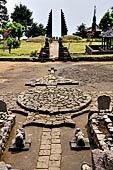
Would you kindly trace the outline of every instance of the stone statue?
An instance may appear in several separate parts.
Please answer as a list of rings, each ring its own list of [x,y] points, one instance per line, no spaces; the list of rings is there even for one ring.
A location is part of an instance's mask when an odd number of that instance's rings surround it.
[[[84,138],[84,134],[81,130],[80,128],[76,128],[75,135],[74,133],[74,137],[70,142],[70,146],[72,150],[78,150],[76,151],[81,150],[89,150],[90,148],[89,139],[88,138]]]
[[[48,47],[49,47],[48,37],[47,39],[46,37],[45,44],[45,48]]]
[[[17,129],[16,134],[15,141],[16,147],[21,148],[25,146],[25,132],[23,128],[19,128],[21,129]]]
[[[91,164],[90,166],[88,163],[84,162],[81,167],[81,170],[92,170]]]
[[[75,140],[78,146],[84,146],[85,144],[84,139],[84,135],[82,131],[79,129],[81,128],[77,128],[75,134]]]
[[[28,151],[30,147],[31,143],[31,142],[30,138],[29,140],[26,140],[25,130],[22,128],[18,129],[17,129],[16,133],[16,137],[13,139],[12,143],[9,148],[9,151],[14,151],[12,152],[21,151]]]
[[[62,38],[59,38],[59,42],[58,40],[59,43],[59,47],[63,47],[62,41],[63,42]]]

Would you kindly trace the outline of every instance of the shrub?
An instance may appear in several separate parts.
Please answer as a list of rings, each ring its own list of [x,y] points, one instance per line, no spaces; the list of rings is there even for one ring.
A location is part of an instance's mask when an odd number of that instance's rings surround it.
[[[31,52],[30,57],[38,57],[38,54],[36,49],[34,52]]]

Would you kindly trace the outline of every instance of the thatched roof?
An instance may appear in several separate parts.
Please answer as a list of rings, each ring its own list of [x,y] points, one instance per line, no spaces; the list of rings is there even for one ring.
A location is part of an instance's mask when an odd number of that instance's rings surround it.
[[[104,38],[105,38],[109,37],[107,38],[112,38],[113,36],[113,27],[111,28],[105,32],[103,32],[99,35]]]

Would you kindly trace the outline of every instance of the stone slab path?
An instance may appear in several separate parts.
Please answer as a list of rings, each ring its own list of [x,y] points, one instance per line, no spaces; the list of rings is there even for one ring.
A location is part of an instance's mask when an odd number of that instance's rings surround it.
[[[58,41],[53,41],[50,47],[50,58],[53,59],[57,57],[58,57],[59,45]]]
[[[61,156],[62,152],[61,143],[60,136],[61,138],[61,132],[60,128],[48,129],[50,128],[43,128],[41,141],[40,148],[38,155],[37,165],[36,166],[36,170],[61,170]]]

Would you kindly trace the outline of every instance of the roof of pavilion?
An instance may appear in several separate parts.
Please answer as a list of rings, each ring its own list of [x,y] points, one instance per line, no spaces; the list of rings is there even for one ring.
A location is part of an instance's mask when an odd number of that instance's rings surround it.
[[[102,28],[101,30],[97,24],[96,27],[96,32],[101,32],[102,30]],[[92,27],[88,27],[90,28],[85,29],[86,32],[92,32]]]
[[[100,36],[104,38],[107,37],[105,38],[109,37],[107,38],[112,38],[113,36],[113,27],[111,28],[110,29],[106,31],[101,33]]]

